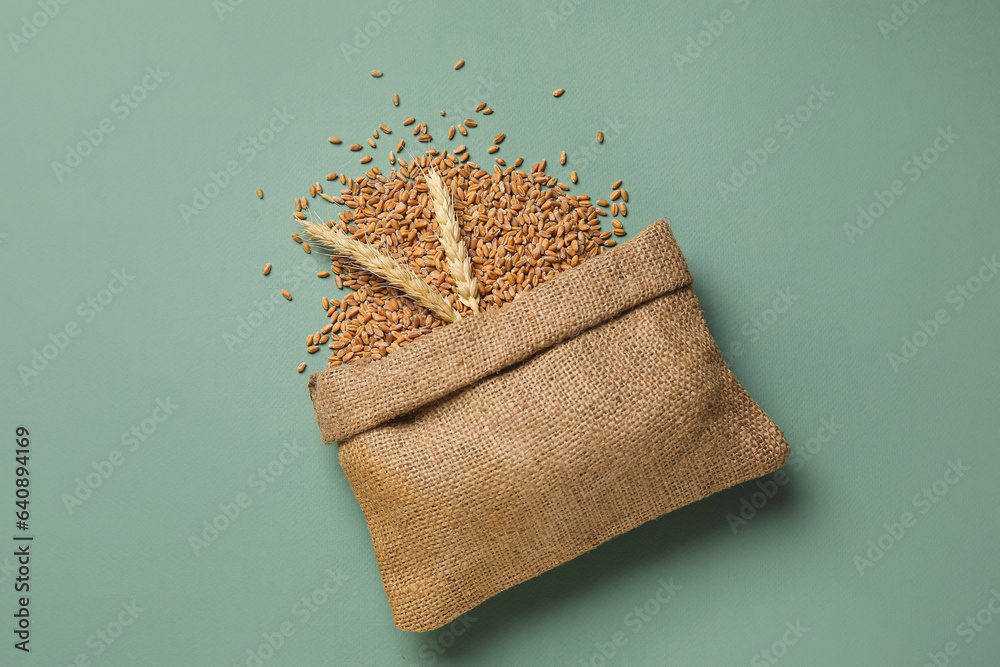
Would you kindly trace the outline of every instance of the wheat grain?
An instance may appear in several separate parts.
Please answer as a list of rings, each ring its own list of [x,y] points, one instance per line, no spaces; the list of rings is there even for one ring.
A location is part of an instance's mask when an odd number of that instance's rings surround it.
[[[479,285],[474,275],[464,240],[461,235],[461,227],[455,215],[452,197],[445,188],[443,179],[438,171],[433,168],[424,174],[429,194],[433,202],[435,215],[438,225],[437,236],[444,250],[449,271],[456,282],[459,300],[477,314],[479,313]]]
[[[324,245],[334,254],[352,260],[365,269],[403,292],[419,305],[425,307],[447,323],[459,320],[459,314],[444,298],[440,293],[431,287],[410,269],[400,265],[394,258],[377,250],[368,244],[356,240],[348,236],[337,227],[330,228],[305,221],[301,221],[304,230],[316,241]]]

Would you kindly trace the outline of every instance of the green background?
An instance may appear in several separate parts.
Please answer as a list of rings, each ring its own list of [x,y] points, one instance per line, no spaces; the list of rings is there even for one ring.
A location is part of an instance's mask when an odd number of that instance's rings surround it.
[[[284,621],[295,629],[264,665],[922,665],[955,641],[949,665],[996,665],[1000,659],[1000,619],[981,611],[1000,587],[998,481],[1000,279],[977,284],[977,271],[1000,251],[1000,134],[997,130],[1000,6],[993,1],[863,2],[520,2],[222,3],[51,2],[49,19],[37,1],[15,0],[2,8],[3,171],[0,175],[0,304],[3,314],[0,449],[0,592],[4,665],[67,665],[81,656],[92,665],[242,665]],[[400,122],[410,114],[429,119],[437,148],[448,147],[443,130],[483,98],[495,109],[465,141],[482,165],[493,134],[507,132],[500,156],[548,161],[553,175],[581,174],[576,192],[605,198],[619,177],[631,193],[626,240],[660,216],[669,218],[691,268],[709,326],[742,384],[785,432],[797,461],[782,487],[748,483],[667,515],[479,606],[454,630],[411,635],[393,627],[363,516],[331,448],[321,445],[305,384],[324,356],[306,357],[303,339],[325,322],[319,301],[336,287],[314,276],[324,263],[290,241],[292,199],[331,170],[360,174],[357,155],[326,143],[330,134],[360,142],[381,121],[407,139]],[[31,430],[31,654],[13,650],[14,429],[21,423]],[[252,503],[200,551],[189,541],[243,492]],[[897,179],[905,190],[860,236],[845,229]],[[67,506],[65,497],[113,455],[122,463],[84,501]],[[347,580],[304,621],[293,606],[328,581],[327,569]],[[121,438],[153,415],[159,399],[177,406],[133,452]],[[725,198],[718,186],[765,144],[776,150]],[[69,172],[53,166],[106,120],[102,141]],[[97,638],[132,601],[142,612],[99,656]],[[781,120],[808,102],[813,87],[830,95],[793,131]],[[669,580],[681,588],[666,605],[634,615]],[[36,375],[25,372],[51,336],[63,343]],[[905,364],[891,364],[906,338],[923,344]],[[879,539],[894,543],[869,567],[858,563]],[[278,459],[289,442],[280,474],[263,483],[257,472]],[[899,539],[882,536],[907,511],[914,519]],[[930,338],[918,334],[939,309],[948,318]],[[116,270],[132,277],[122,291],[104,293]],[[914,182],[912,157],[938,157]],[[163,73],[153,90],[139,90],[148,67]],[[938,131],[951,128],[947,153],[933,154]],[[207,187],[210,198],[195,216],[182,214]],[[251,154],[244,141],[257,134],[269,141]],[[239,173],[209,186],[231,160]],[[373,164],[386,168],[389,146],[382,142]],[[241,329],[261,301],[270,312]],[[344,51],[366,27],[376,36]],[[959,478],[945,472],[952,461],[968,468]],[[127,118],[117,98],[135,94]],[[112,298],[98,313],[86,299]],[[56,335],[75,323],[78,336]]]

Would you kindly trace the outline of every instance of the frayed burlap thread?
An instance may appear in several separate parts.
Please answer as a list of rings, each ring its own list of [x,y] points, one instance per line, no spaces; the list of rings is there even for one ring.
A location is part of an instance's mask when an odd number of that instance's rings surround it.
[[[367,519],[380,572],[396,625],[403,630],[424,631],[440,627],[494,595],[569,560],[634,527],[715,492],[774,471],[786,461],[790,450],[780,430],[744,391],[726,365],[705,324],[684,259],[666,221],[658,221],[626,243],[578,265],[497,310],[462,319],[415,340],[379,361],[361,359],[312,375],[309,385],[323,442],[338,442],[340,462]]]

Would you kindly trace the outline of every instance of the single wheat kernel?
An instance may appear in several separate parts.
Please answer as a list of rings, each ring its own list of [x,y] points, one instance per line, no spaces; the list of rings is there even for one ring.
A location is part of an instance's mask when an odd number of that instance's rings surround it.
[[[332,144],[338,145],[342,143],[342,141],[339,137],[333,136],[335,137],[330,137],[328,141]]]
[[[559,159],[560,165],[565,165],[567,160],[567,154],[565,151],[561,151]]]
[[[314,334],[311,334],[307,336],[306,343],[307,347],[312,345],[314,340]]]
[[[497,157],[499,158],[495,158],[496,163],[500,166],[506,166],[506,162],[501,158]]]
[[[371,148],[377,148],[377,145],[374,139],[368,139],[367,142]]]
[[[311,249],[308,243],[304,243],[303,242],[302,247],[305,253],[310,254],[311,254]]]
[[[460,69],[464,66],[465,62],[464,59],[460,59],[455,63],[454,68],[456,70]]]
[[[478,112],[482,111],[482,110],[487,107],[486,102],[481,102],[475,107],[475,111]]]
[[[547,159],[543,159],[542,161],[538,163],[538,171],[542,173],[545,169],[547,165]]]
[[[262,270],[263,275],[268,276],[271,271],[272,266],[270,263],[266,263],[268,264],[265,264]]]
[[[398,106],[399,104],[399,95],[395,93],[394,93],[392,98],[394,106]]]
[[[305,220],[307,216],[303,212],[299,211],[297,211],[293,213],[294,217],[300,220]]]
[[[611,188],[612,190],[616,190],[620,188],[623,182],[623,181],[619,179],[612,184]]]
[[[418,137],[418,141],[425,143],[429,142],[432,140],[432,136],[429,134],[422,134]]]
[[[390,152],[389,155],[389,160],[390,164],[396,164],[396,157],[394,152]]]
[[[396,150],[397,153],[401,152],[405,144],[405,140],[400,140],[397,145]]]
[[[619,207],[620,215],[624,217],[625,216],[627,216],[627,208],[626,204],[623,203],[619,205]]]
[[[469,128],[473,128],[477,127],[478,123],[473,119],[467,119],[464,121],[464,125]]]
[[[467,148],[465,144],[461,144],[453,150],[455,154],[459,154],[464,152],[468,149]]]
[[[484,115],[490,115],[495,111],[491,108],[488,108],[482,111],[483,116]]]
[[[359,151],[363,148],[362,144],[358,143],[354,143],[349,147],[351,151]]]
[[[455,137],[456,129],[454,125],[451,125],[447,133],[448,139],[451,140]]]
[[[624,236],[626,233],[625,229],[619,228],[615,228],[612,233],[616,236]]]
[[[601,199],[600,199],[596,202],[598,206],[604,207],[608,207],[610,204],[607,200]]]
[[[621,195],[621,191],[617,189],[616,189],[612,191],[610,198],[613,201],[619,199]]]
[[[499,146],[494,144],[487,149],[488,154],[493,154],[499,150]]]
[[[379,124],[379,128],[383,133],[387,134],[391,134],[391,129],[388,125],[384,124]]]
[[[468,136],[468,131],[464,125],[462,124],[458,124],[457,128],[460,134],[464,136]]]
[[[605,216],[607,215],[607,211],[602,208],[596,208],[594,209],[596,213],[596,214],[601,216]]]
[[[332,181],[336,180],[338,175],[336,172],[332,172],[326,176],[326,180],[328,181]]]
[[[622,188],[621,191],[621,197],[624,202],[628,202],[628,192],[627,190]]]
[[[263,191],[262,189],[258,187],[256,190],[256,193],[259,199],[262,199],[263,197]]]
[[[376,69],[371,71],[371,73],[370,73],[372,77],[379,78],[383,76],[383,72],[380,70]]]
[[[307,348],[307,352],[311,354],[313,354],[319,351],[321,346],[317,345],[313,345],[308,347]]]
[[[571,182],[575,184],[578,183],[578,175],[576,171],[572,171],[570,176]]]
[[[597,135],[597,139],[599,143],[603,143],[604,141],[604,135],[603,131],[598,131]]]
[[[372,138],[374,139],[378,139],[380,135],[379,136],[379,131],[380,130],[376,129],[372,131]]]
[[[292,300],[292,296],[291,295],[287,290],[283,289],[281,291],[282,296],[287,300],[291,301]]]
[[[505,138],[505,133],[501,132],[494,137],[493,142],[495,144],[500,144]]]
[[[515,161],[514,166],[516,167],[520,167],[523,163],[523,157],[518,157]]]
[[[415,117],[411,116],[402,121],[404,126],[408,126],[414,123],[415,121]]]
[[[317,277],[322,278],[326,278],[330,276],[330,272],[323,270],[325,271],[321,271],[317,272]]]
[[[439,111],[441,117],[442,115],[442,117],[446,116],[446,111],[442,109],[442,110]]]
[[[612,220],[612,226],[620,229],[624,226],[622,224],[619,220],[615,219],[616,220]]]
[[[610,206],[610,212],[612,216],[617,216],[618,214],[619,208],[618,203],[612,203]]]
[[[359,159],[361,164],[365,164],[369,163],[373,159],[371,155],[366,155]]]
[[[291,235],[292,239],[297,243],[301,243],[303,242],[301,238],[298,233],[293,232]]]
[[[317,192],[315,185],[310,185],[309,189],[310,195],[310,196],[315,197]]]
[[[324,193],[320,192],[319,196],[330,203],[337,203],[335,199],[335,198],[332,197]]]
[[[298,373],[302,373],[306,368],[306,366],[307,366],[305,362],[303,362],[298,365],[297,370]]]
[[[558,88],[560,89],[556,89],[553,93],[553,96],[557,98],[561,96],[565,93],[565,89],[563,88]]]

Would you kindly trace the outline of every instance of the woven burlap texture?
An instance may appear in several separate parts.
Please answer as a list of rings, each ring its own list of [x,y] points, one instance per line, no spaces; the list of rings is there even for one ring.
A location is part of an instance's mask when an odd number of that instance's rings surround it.
[[[496,594],[567,561],[651,519],[723,489],[777,470],[790,452],[781,431],[749,397],[726,366],[702,316],[687,266],[667,223],[661,219],[628,242],[580,264],[495,311],[468,317],[416,339],[380,361],[358,360],[314,374],[308,383],[324,443],[338,442],[340,463],[367,519],[380,572],[396,625],[403,630],[424,631],[438,628]]]

